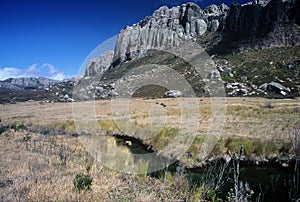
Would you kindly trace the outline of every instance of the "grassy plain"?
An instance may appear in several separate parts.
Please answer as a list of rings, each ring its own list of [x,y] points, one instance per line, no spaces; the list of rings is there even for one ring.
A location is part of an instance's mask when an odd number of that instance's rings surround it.
[[[188,182],[175,176],[166,181],[139,175],[128,175],[107,169],[93,158],[87,151],[80,136],[76,136],[76,128],[83,128],[80,124],[91,127],[96,122],[96,131],[122,133],[122,127],[126,126],[128,131],[137,132],[129,134],[142,139],[144,143],[152,145],[154,149],[159,150],[164,148],[174,138],[180,135],[180,124],[182,120],[182,107],[178,99],[131,99],[127,108],[121,102],[117,100],[112,110],[111,101],[107,100],[93,102],[71,103],[24,102],[11,105],[0,106],[1,110],[0,115],[2,126],[14,124],[25,125],[27,129],[20,127],[12,127],[0,133],[0,201],[7,201],[98,201],[105,201],[126,200],[145,201],[162,200],[167,198],[171,200],[191,200],[196,194],[189,189]],[[246,151],[246,155],[250,156],[254,153],[258,155],[279,155],[284,149],[288,152],[291,141],[289,135],[292,128],[300,123],[300,98],[289,100],[273,100],[261,98],[221,98],[224,102],[224,123],[222,127],[221,134],[213,151],[213,155],[226,154],[229,150],[233,150],[243,144]],[[199,105],[187,109],[187,114],[200,113],[200,117],[186,117],[194,122],[189,127],[199,127],[192,145],[189,149],[191,160],[196,161],[204,141],[206,132],[212,130],[215,123],[212,114],[212,100],[208,98],[196,98],[192,99],[183,98],[186,103],[194,103],[195,99]],[[91,190],[76,191],[73,182],[74,176],[79,173],[89,174],[93,179]],[[141,130],[153,127],[154,123],[163,128],[154,136],[143,136],[138,131],[135,126]],[[73,122],[73,113],[75,109],[75,116],[86,117],[85,122]],[[124,108],[129,110],[130,117],[129,122],[122,122],[127,117]],[[90,113],[89,109],[94,109],[93,114]]]

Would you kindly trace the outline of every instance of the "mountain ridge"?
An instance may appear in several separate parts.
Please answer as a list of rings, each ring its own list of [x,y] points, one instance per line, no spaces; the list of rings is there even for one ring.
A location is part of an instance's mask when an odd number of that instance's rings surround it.
[[[0,81],[0,87],[1,91],[13,90],[13,91],[32,90],[44,89],[49,88],[54,85],[60,82],[60,81],[48,78],[42,77],[28,77],[24,78],[9,78],[2,81]]]
[[[96,58],[91,59],[85,70],[84,77],[54,84],[47,93],[52,93],[49,99],[62,100],[66,97],[73,97],[75,101],[94,99],[105,99],[122,96],[122,92],[117,92],[116,86],[120,86],[150,77],[154,78],[152,74],[162,75],[167,72],[158,73],[155,69],[142,72],[146,74],[137,73],[125,78],[121,78],[129,72],[135,72],[136,68],[148,64],[162,65],[173,69],[183,76],[193,88],[196,96],[210,96],[211,91],[206,84],[210,81],[222,82],[227,96],[258,96],[274,98],[290,98],[300,95],[300,79],[299,75],[300,69],[300,29],[299,15],[297,11],[300,7],[299,0],[292,1],[272,0],[257,0],[244,4],[234,3],[229,7],[224,4],[218,5],[211,5],[202,10],[196,3],[188,3],[170,8],[164,6],[154,11],[152,16],[147,17],[132,25],[120,30],[114,51],[108,51]],[[201,73],[202,77],[188,63],[177,56],[169,52],[169,48],[173,48],[186,41],[192,41],[198,44],[203,48],[214,63],[213,69],[209,72]],[[151,85],[135,92],[132,86],[127,91],[138,97],[164,97],[166,90],[179,90],[177,89],[168,89]]]
[[[110,65],[98,60],[98,66],[105,66],[104,69],[113,68],[124,62],[143,56],[148,49],[168,49],[168,47],[178,45],[180,41],[188,39],[201,40],[202,35],[220,33],[219,36],[223,41],[230,40],[226,35],[233,36],[233,41],[238,39],[234,48],[237,49],[244,49],[252,44],[264,48],[268,46],[272,47],[276,46],[299,45],[300,37],[299,24],[299,15],[295,10],[299,9],[299,1],[265,0],[257,0],[244,4],[234,3],[229,7],[224,4],[218,6],[213,4],[202,10],[197,4],[190,2],[174,7],[170,8],[163,6],[153,12],[153,16],[149,16],[136,23],[121,30],[118,36],[114,51],[113,59]],[[95,71],[91,65],[87,65],[87,72],[95,72],[95,74],[100,74],[103,72]],[[203,48],[210,50],[202,43]],[[210,54],[215,54],[217,51],[211,51]],[[258,42],[251,43],[251,39]]]

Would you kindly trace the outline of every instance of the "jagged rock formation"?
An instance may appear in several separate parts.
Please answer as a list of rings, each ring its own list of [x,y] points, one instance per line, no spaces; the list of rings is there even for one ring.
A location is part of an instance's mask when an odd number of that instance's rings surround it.
[[[164,6],[155,11],[152,16],[149,16],[137,23],[127,27],[120,31],[115,46],[114,52],[107,52],[99,58],[92,60],[87,67],[85,76],[99,75],[108,70],[105,74],[105,78],[109,78],[111,82],[115,83],[114,79],[119,78],[117,74],[122,73],[127,67],[131,69],[140,64],[145,64],[145,61],[152,62],[144,58],[151,58],[153,49],[168,51],[170,47],[178,46],[182,41],[189,40],[195,41],[205,48],[210,55],[224,55],[241,53],[245,50],[257,50],[282,46],[295,46],[300,44],[299,13],[299,0],[256,0],[242,5],[238,3],[234,3],[229,7],[224,4],[219,6],[215,5],[211,5],[203,10],[194,3],[187,3],[176,7],[170,8]],[[270,78],[259,76],[259,71],[255,69],[256,75],[249,76],[241,70],[237,73],[236,65],[230,66],[229,64],[223,65],[216,64],[215,72],[222,75],[227,95],[232,96],[265,96],[269,95],[273,88],[264,89],[258,87],[264,83],[268,83],[272,81],[277,81],[291,88],[291,94],[298,94],[297,79],[291,80],[291,75],[288,73],[280,79],[276,76]],[[104,86],[107,84],[102,84],[96,88],[96,96],[100,98],[117,97],[113,90]],[[286,62],[294,65],[297,70],[298,64],[295,58]],[[283,68],[286,63],[276,62],[276,68]],[[171,68],[178,67],[178,61],[173,61]],[[263,70],[268,68],[269,64],[264,64]],[[290,96],[288,91],[285,96],[281,94],[282,97]],[[194,77],[193,84],[199,78]],[[123,65],[130,60],[129,65]],[[199,81],[206,83],[206,79],[202,80]],[[174,59],[170,58],[166,61],[171,61]],[[210,91],[203,89],[206,93]],[[292,86],[293,81],[296,87]]]
[[[222,46],[231,44],[238,49],[244,49],[248,46],[244,40],[238,40],[237,38],[246,38],[254,43],[254,47],[269,47],[281,45],[294,45],[299,44],[300,38],[300,32],[298,27],[293,23],[299,23],[299,1],[267,0],[256,0],[245,4],[234,3],[229,7],[224,4],[219,6],[215,5],[211,5],[203,10],[195,3],[187,3],[177,7],[169,8],[164,6],[155,11],[152,16],[149,16],[139,22],[120,31],[115,47],[114,52],[107,52],[98,58],[93,60],[87,65],[86,76],[90,76],[98,74],[108,69],[108,67],[113,68],[122,62],[129,61],[144,55],[150,49],[166,50],[170,47],[177,46],[183,40],[200,38],[206,33],[211,33],[220,31],[217,37],[211,39],[207,42],[200,44],[207,48],[211,43],[216,49],[225,48]],[[233,38],[227,41],[226,33]],[[257,40],[258,36],[266,36]]]
[[[91,60],[87,66],[86,70],[85,71],[85,76],[90,76],[98,74],[100,74],[105,71],[109,68],[112,62],[114,53],[113,51],[107,51],[101,55],[100,56],[99,58],[95,58],[91,59]]]
[[[291,7],[291,3],[287,1],[275,0],[264,2],[259,2],[255,1],[250,4],[242,5],[238,3],[233,3],[230,8],[228,16],[226,22],[226,26],[227,30],[233,31],[250,35],[260,34],[265,32],[272,31],[280,24],[285,23],[289,23],[289,11],[290,13],[289,7]]]
[[[41,77],[39,78],[10,78],[3,81],[0,81],[0,89],[1,91],[10,90],[30,90],[45,89],[50,87],[53,85],[58,83],[59,81]]]
[[[220,6],[212,5],[203,10],[195,3],[187,3],[177,7],[169,8],[164,6],[155,11],[152,16],[147,17],[138,23],[127,27],[121,31],[118,37],[115,49],[113,66],[125,61],[131,60],[141,55],[150,49],[155,49],[166,50],[170,47],[177,46],[181,40],[191,39],[202,35],[208,31],[214,32],[225,27],[224,23],[227,15],[228,8],[224,3]]]

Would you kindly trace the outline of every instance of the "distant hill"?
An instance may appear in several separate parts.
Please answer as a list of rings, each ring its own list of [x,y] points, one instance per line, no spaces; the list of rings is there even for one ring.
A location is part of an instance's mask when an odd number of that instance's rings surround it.
[[[10,78],[3,81],[0,81],[0,91],[18,91],[31,90],[35,90],[49,88],[55,84],[60,83],[58,82],[60,81],[47,78],[40,77],[38,78]]]
[[[245,4],[233,3],[230,7],[224,4],[218,5],[211,5],[204,9],[200,8],[197,4],[189,2],[172,8],[163,6],[155,11],[149,16],[136,23],[121,30],[119,34],[113,51],[108,51],[97,58],[92,58],[86,67],[84,77],[67,81],[59,82],[43,78],[11,79],[0,82],[0,91],[25,91],[49,88],[49,92],[44,90],[39,93],[46,93],[46,98],[53,100],[60,100],[73,97],[75,101],[91,99],[105,99],[115,97],[122,97],[125,93],[137,97],[164,97],[166,91],[180,89],[170,89],[157,85],[142,86],[139,90],[133,86],[140,82],[154,79],[163,80],[161,76],[175,83],[177,79],[173,75],[159,69],[145,69],[141,71],[138,67],[148,65],[165,66],[178,72],[193,89],[196,96],[211,96],[212,90],[216,92],[220,89],[212,89],[207,83],[221,83],[227,96],[259,96],[273,98],[288,98],[300,96],[300,0],[256,0]],[[178,50],[185,41],[192,41],[202,47],[214,66],[209,71],[197,72],[189,62],[168,50]],[[190,50],[184,50],[188,56]],[[127,75],[131,71],[131,75]]]
[[[3,81],[0,81],[0,104],[20,102],[31,100],[37,100],[35,101],[44,100],[56,100],[56,98],[54,94],[49,91],[52,87],[60,82],[60,81],[55,80],[46,78],[39,77],[41,78],[10,78]]]

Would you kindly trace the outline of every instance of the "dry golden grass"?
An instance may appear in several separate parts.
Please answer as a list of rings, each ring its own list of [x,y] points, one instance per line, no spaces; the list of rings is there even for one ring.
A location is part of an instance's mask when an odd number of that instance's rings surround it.
[[[140,138],[158,150],[164,147],[173,139],[172,134],[169,135],[169,130],[175,129],[182,133],[182,124],[184,120],[182,112],[181,100],[173,99],[134,99],[126,100],[122,99],[112,100],[94,101],[79,103],[54,103],[28,102],[2,106],[0,117],[4,123],[21,122],[28,124],[47,126],[65,130],[75,132],[75,129],[80,130],[122,133]],[[261,98],[222,98],[225,104],[224,109],[226,110],[223,118],[225,122],[220,135],[220,139],[226,139],[234,137],[240,137],[248,139],[287,140],[289,131],[300,121],[300,104],[299,99],[273,100]],[[197,132],[194,134],[201,139],[205,138],[206,134],[214,129],[217,124],[213,119],[212,114],[212,108],[211,103],[217,98],[183,98],[183,103],[192,103],[185,113],[189,121],[186,131],[190,128]],[[196,144],[193,150],[197,152],[202,144]],[[199,103],[199,107],[195,109],[195,103]],[[191,117],[195,113],[199,113],[199,116]],[[266,108],[266,106],[273,106],[273,108]],[[72,120],[75,116],[75,122]]]
[[[190,194],[188,184],[179,188],[175,186],[176,177],[172,178],[167,182],[163,183],[158,179],[148,177],[139,175],[130,175],[114,171],[107,169],[97,162],[86,151],[78,137],[62,136],[44,136],[26,131],[15,131],[11,130],[4,133],[0,136],[0,142],[1,148],[0,153],[1,157],[0,172],[0,180],[1,184],[0,191],[0,200],[3,201],[125,201],[160,201],[167,198],[171,201],[188,198]],[[74,187],[73,182],[74,176],[78,173],[82,173],[89,174],[93,179],[92,186],[90,190],[77,191]],[[91,165],[91,170],[87,170],[87,165]],[[24,137],[30,138],[25,142]]]
[[[163,183],[159,180],[141,176],[127,175],[106,169],[89,154],[93,152],[85,148],[81,137],[72,137],[68,135],[43,135],[26,130],[17,132],[10,130],[0,135],[0,154],[1,158],[0,165],[0,201],[113,201],[117,200],[152,201],[166,199],[173,200],[190,198],[192,194],[185,187],[183,192],[178,187],[174,187],[174,182]],[[123,133],[122,128],[118,124],[122,123],[126,130],[133,132],[126,135],[133,135],[142,139],[147,143],[151,144],[159,150],[167,145],[177,134],[180,129],[181,117],[181,107],[177,99],[131,99],[128,108],[131,119],[126,119],[124,108],[121,101],[117,108],[117,112],[112,110],[110,100],[80,103],[76,109],[76,113],[88,119],[81,122],[73,122],[72,103],[61,103],[27,102],[1,106],[0,118],[1,124],[22,123],[36,129],[40,128],[50,130],[54,130],[56,134],[61,130],[73,133],[78,129],[94,127],[95,131]],[[223,153],[241,143],[250,150],[257,149],[263,154],[276,152],[278,145],[288,145],[289,140],[288,133],[300,120],[300,104],[299,99],[289,100],[269,100],[261,98],[226,98],[226,105],[225,122],[221,136],[215,149],[215,154]],[[188,127],[195,127],[199,124],[197,136],[189,150],[196,159],[204,141],[205,133],[210,130],[210,123],[213,127],[211,100],[207,98],[197,98],[199,109],[190,108],[190,114],[199,110],[200,118],[195,117]],[[74,189],[73,180],[76,173],[87,173],[86,165],[92,165],[90,174],[93,178],[92,190],[78,192]],[[147,129],[151,128],[154,122],[161,128],[154,137],[152,133],[142,134]],[[91,107],[95,109],[94,114],[90,114],[86,107]],[[30,141],[24,141],[24,137],[30,137]],[[191,98],[184,101],[194,103]],[[269,103],[273,108],[264,107]],[[141,164],[141,170],[145,169],[143,164]]]
[[[286,132],[293,126],[300,121],[300,104],[299,99],[289,100],[270,100],[262,98],[226,98],[226,104],[225,123],[222,134],[222,137],[240,136],[244,137],[261,138],[273,138],[286,137]],[[118,105],[113,106],[116,110],[112,110],[111,100],[107,100],[81,103],[75,108],[76,114],[80,114],[84,117],[91,118],[98,122],[103,130],[114,130],[119,131],[118,125],[113,123],[117,120],[121,120],[125,118],[126,112],[122,109],[127,107],[130,116],[129,121],[130,125],[137,125],[141,128],[152,127],[155,122],[161,123],[168,128],[180,128],[182,109],[179,102],[175,99],[150,99],[146,100],[140,99],[131,99],[128,106]],[[72,103],[57,103],[25,102],[11,105],[0,106],[1,110],[0,117],[4,123],[18,122],[29,123],[35,125],[48,125],[50,126],[54,124],[58,127],[68,130],[74,131],[75,127],[71,125],[73,120]],[[207,131],[212,121],[211,106],[211,100],[208,98],[198,98],[199,109],[189,109],[193,112],[198,110],[200,119],[195,121],[195,127],[198,121],[200,125],[198,136]],[[95,107],[95,111],[85,111],[87,106]],[[268,103],[275,107],[271,109],[263,108]]]

